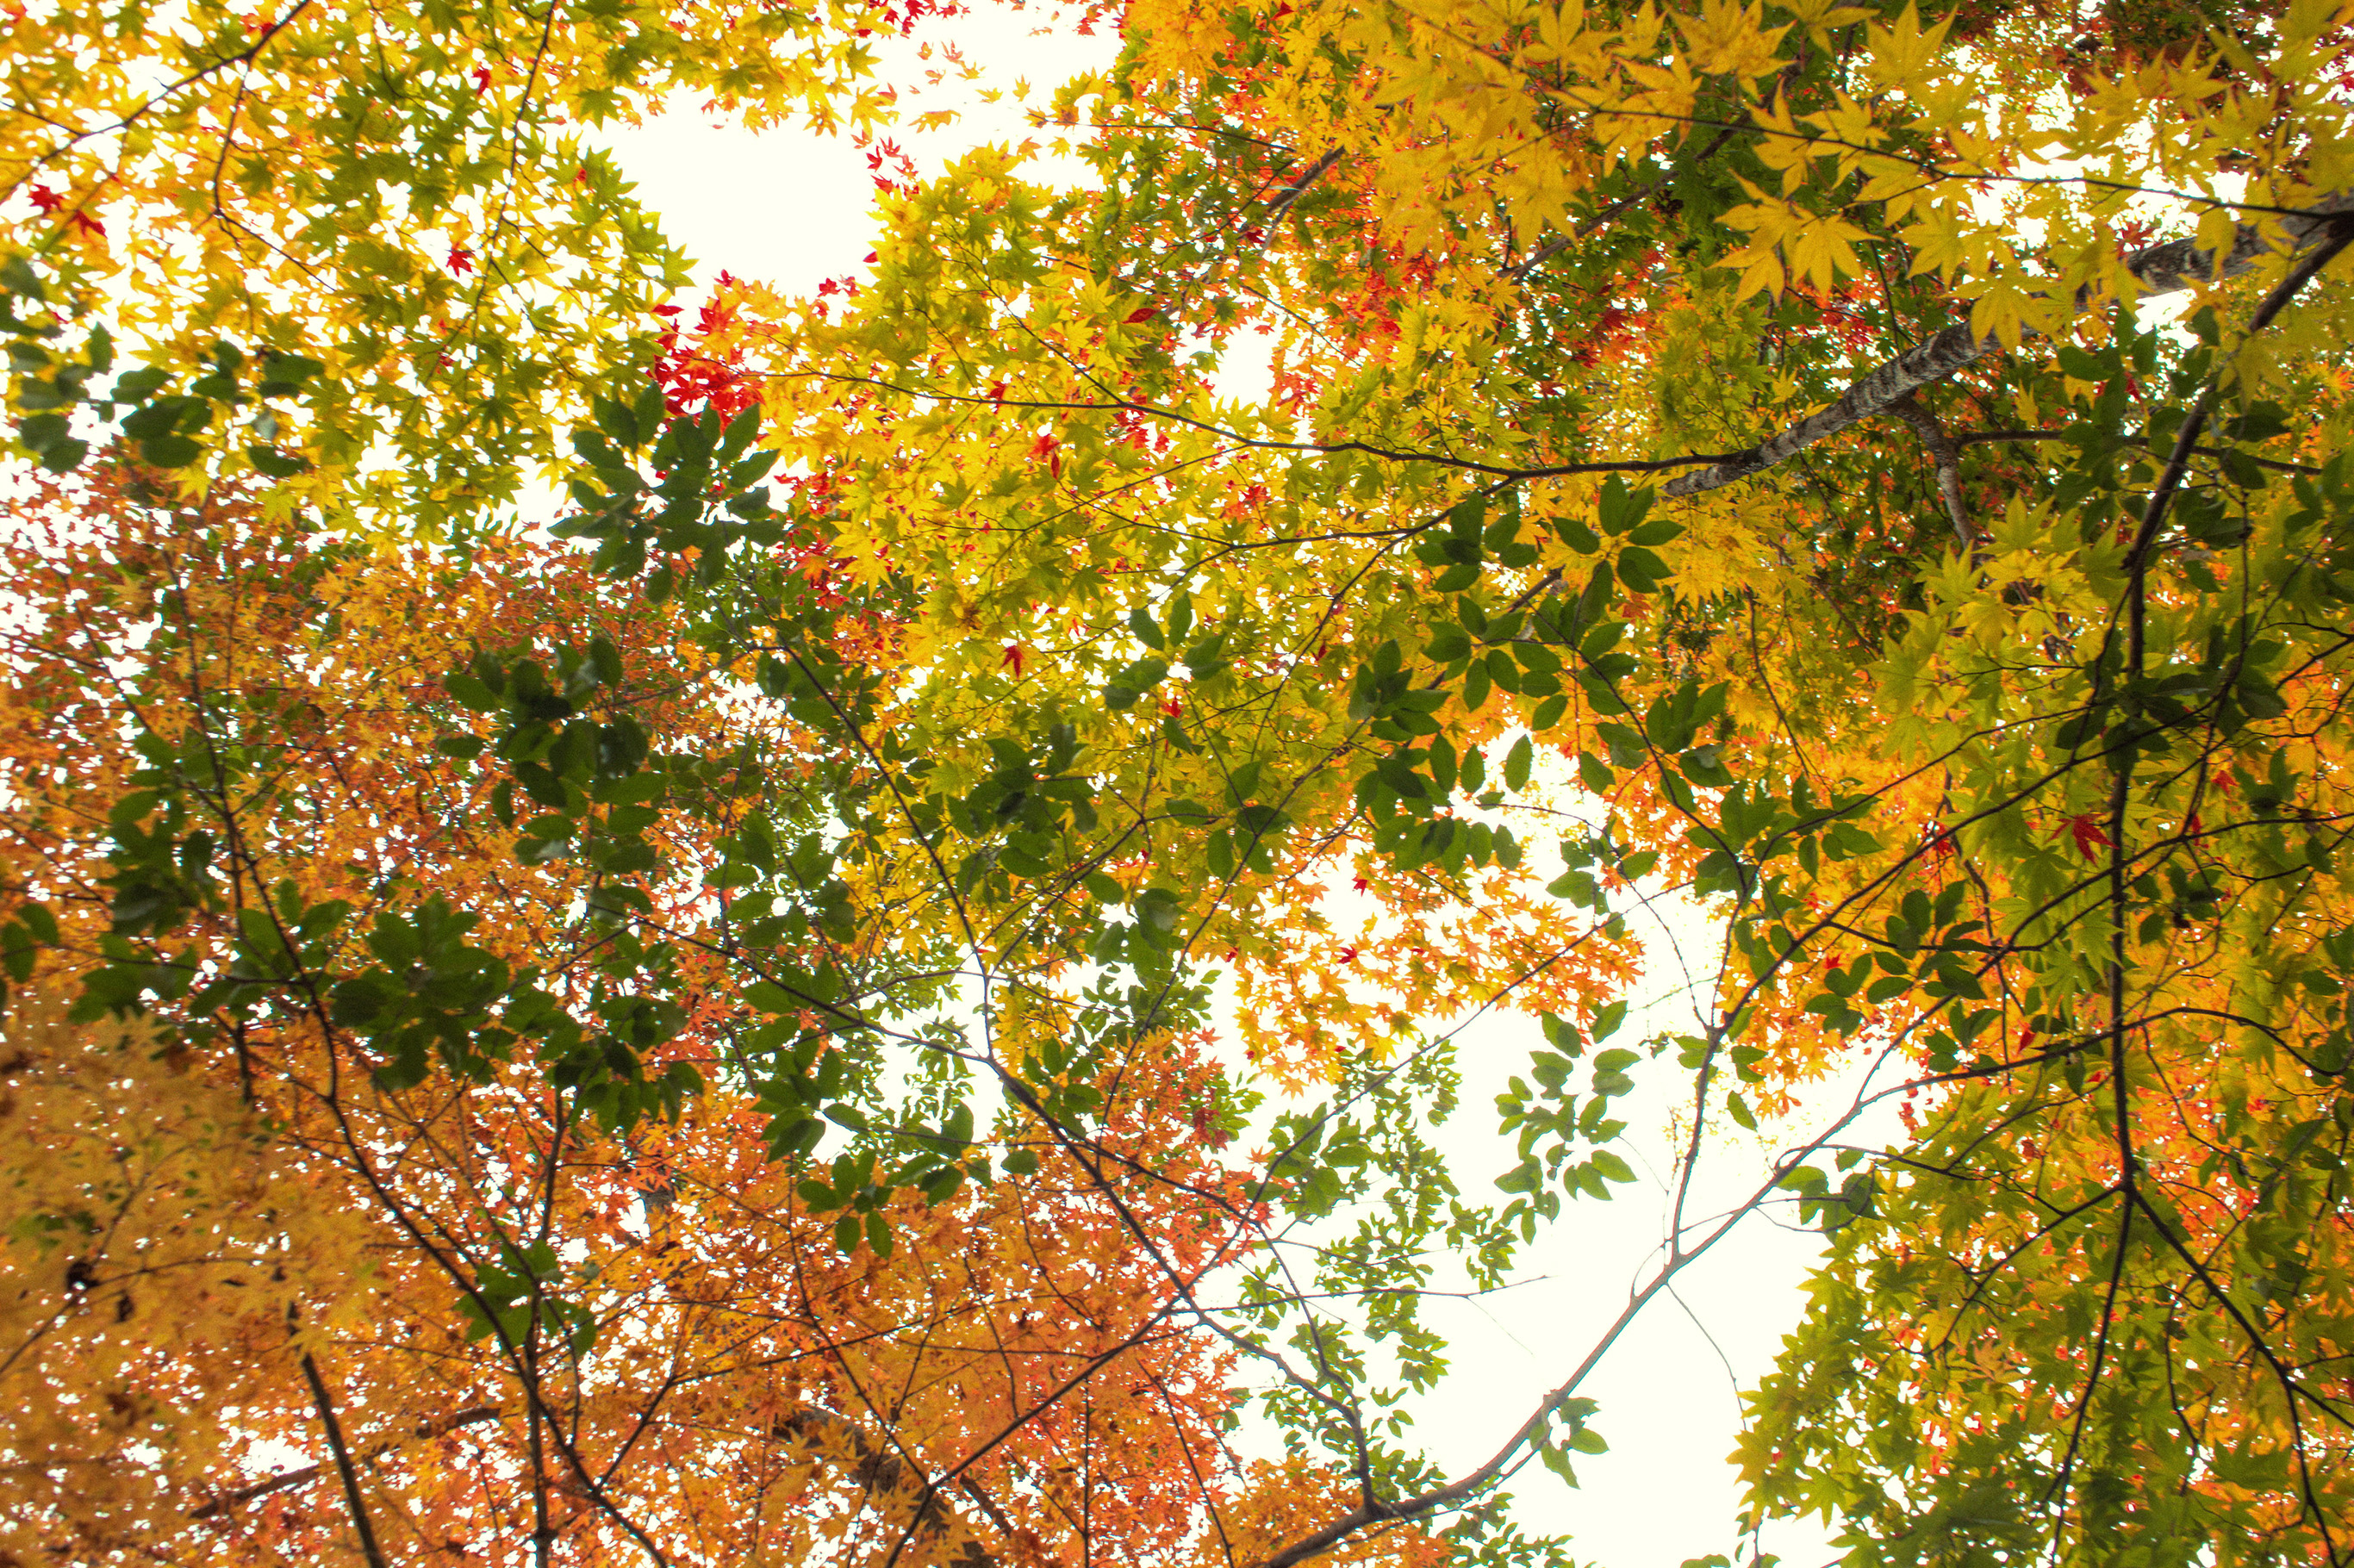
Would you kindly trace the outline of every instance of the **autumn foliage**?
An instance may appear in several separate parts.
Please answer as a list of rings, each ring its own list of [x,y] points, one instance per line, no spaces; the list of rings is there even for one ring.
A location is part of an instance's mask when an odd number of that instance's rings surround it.
[[[1023,1563],[1552,1563],[1509,1496],[1604,1447],[1595,1360],[1734,1226],[1779,1221],[1824,1233],[1806,1317],[1746,1404],[1739,1552],[1793,1514],[1834,1520],[1850,1563],[2345,1563],[2354,1500],[2354,946],[2346,837],[2354,14],[2325,3],[2105,5],[1135,3],[1076,19],[1120,32],[1120,62],[1041,101],[1035,131],[1095,176],[1057,189],[1018,147],[981,147],[933,180],[875,140],[881,243],[857,279],[796,299],[737,258],[705,299],[582,126],[700,93],[712,112],[881,137],[893,101],[863,40],[919,19],[890,6],[220,11],[137,26],[102,6],[12,12],[0,177],[16,447],[0,620],[0,1561]],[[1425,1303],[1439,1275],[1500,1288],[1532,1240],[1628,1184],[1628,1096],[1673,1089],[1669,1242],[1604,1340],[1499,1415],[1490,1458],[1443,1474],[1411,1421],[1449,1365]],[[1450,1168],[1436,1135],[1473,1073],[1502,1077],[1494,1172]],[[1747,1201],[1708,1210],[1696,1173],[1768,1142]],[[1526,1063],[1470,1060],[1471,1020],[1516,1017]],[[532,482],[562,487],[552,527],[517,514]]]

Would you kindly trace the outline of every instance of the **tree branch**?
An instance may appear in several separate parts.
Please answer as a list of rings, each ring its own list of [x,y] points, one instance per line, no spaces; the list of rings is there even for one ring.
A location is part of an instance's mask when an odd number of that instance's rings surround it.
[[[1887,411],[1914,430],[1935,461],[1939,493],[1957,537],[1966,548],[1975,550],[1980,541],[1960,486],[1959,448],[1939,421],[1910,393],[1892,402]]]
[[[266,1496],[311,1483],[326,1471],[323,1463],[314,1463],[281,1472],[230,1491],[196,1509],[188,1515],[193,1520],[223,1517],[244,1505]],[[406,1442],[433,1438],[503,1415],[499,1406],[473,1406],[437,1421],[420,1422],[408,1436],[382,1439],[367,1448],[364,1458],[370,1462],[394,1450]]]
[[[937,1544],[962,1523],[941,1497],[938,1483],[928,1479],[907,1457],[885,1447],[858,1423],[832,1412],[805,1405],[774,1423],[770,1436],[790,1440],[846,1446],[854,1458],[848,1473],[888,1514],[894,1502],[903,1503],[912,1512],[906,1531]],[[948,1562],[948,1568],[993,1568],[993,1559],[981,1548],[976,1533],[970,1533],[960,1552]],[[1011,1540],[1013,1526],[975,1482],[960,1476],[959,1482]]]
[[[1276,197],[1260,221],[1271,234],[1273,228],[1318,179],[1338,163],[1343,154],[1341,148],[1336,146],[1329,150],[1290,184],[1278,188]]]
[[[1679,498],[1707,493],[1752,476],[1874,414],[2002,346],[1995,336],[1977,337],[1966,322],[1954,324],[1857,380],[1836,402],[1761,443],[1702,471],[1683,476],[1662,487],[1667,497]],[[2179,239],[2143,249],[2128,260],[2127,269],[2140,283],[2143,299],[2178,292],[2196,283],[2244,274],[2274,250],[2258,228],[2243,224],[2226,252],[2211,258],[2191,239]],[[2292,255],[2306,251],[2325,238],[2338,216],[2354,210],[2354,192],[2342,192],[2285,219]]]
[[[329,1394],[313,1356],[306,1351],[301,1358],[301,1365],[314,1399],[362,1549],[369,1568],[388,1568],[367,1516],[357,1477]]]

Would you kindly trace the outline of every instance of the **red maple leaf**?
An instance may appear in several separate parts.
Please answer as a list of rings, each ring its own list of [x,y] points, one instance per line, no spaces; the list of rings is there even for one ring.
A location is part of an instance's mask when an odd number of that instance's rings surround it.
[[[95,237],[104,238],[106,231],[101,221],[87,212],[79,210],[71,215],[71,222],[77,228]]]
[[[447,261],[448,269],[454,274],[462,276],[475,270],[474,253],[471,249],[461,246],[451,246]]]
[[[1131,313],[1126,319],[1126,323],[1132,324],[1148,320],[1159,313],[1157,307],[1144,306]]]
[[[489,67],[480,67],[471,73],[475,84],[478,94],[487,91],[493,79],[493,73]]]
[[[54,211],[64,203],[65,198],[44,185],[35,184],[27,194],[30,200],[37,211],[45,215]]]
[[[1006,645],[1002,663],[1012,668],[1016,679],[1021,679],[1027,654],[1019,643]]]
[[[2085,812],[2070,819],[2069,830],[2078,850],[2087,860],[2096,858],[2096,849],[2110,847],[2111,841],[2099,823],[2099,812]]]

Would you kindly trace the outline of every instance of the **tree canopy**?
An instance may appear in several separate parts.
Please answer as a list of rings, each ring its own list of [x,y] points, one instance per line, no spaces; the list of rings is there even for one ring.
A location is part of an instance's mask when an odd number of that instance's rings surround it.
[[[0,247],[18,474],[0,556],[0,1561],[1172,1565],[1555,1563],[1578,1549],[1517,1523],[1511,1493],[1569,1481],[1611,1425],[1588,1384],[1623,1328],[1739,1224],[1827,1232],[1803,1320],[1745,1405],[1743,1520],[1820,1515],[1854,1566],[2354,1563],[2354,901],[2349,767],[2354,7],[2289,0],[1979,5],[1129,0],[1117,66],[1055,90],[1027,147],[981,147],[936,178],[877,178],[882,241],[859,276],[792,298],[737,257],[709,302],[682,309],[686,264],[588,132],[688,92],[741,122],[879,135],[893,109],[872,48],[927,5],[146,6],[9,6]],[[1428,1292],[1506,1286],[1526,1247],[1628,1182],[1626,1097],[1649,1082],[1681,1097],[1666,1243],[1615,1325],[1495,1421],[1492,1458],[1443,1471],[1409,1417],[1449,1368]],[[1432,1130],[1464,1107],[1463,1021],[1502,1012],[1542,1040],[1494,1109],[1511,1168],[1452,1169]],[[1774,1166],[1729,1213],[1693,1202],[1703,1163],[1762,1139]],[[1665,1011],[1657,908],[1705,919]],[[1225,394],[1220,366],[1263,350],[1267,396]],[[1038,178],[1042,146],[1083,157],[1091,181]]]

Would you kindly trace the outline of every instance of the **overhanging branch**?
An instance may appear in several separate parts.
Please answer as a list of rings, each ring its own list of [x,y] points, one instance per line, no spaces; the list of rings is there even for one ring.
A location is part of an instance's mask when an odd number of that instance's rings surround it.
[[[1966,321],[1951,326],[1860,378],[1838,400],[1766,441],[1701,471],[1680,477],[1662,488],[1667,497],[1679,498],[1707,493],[1754,475],[1891,406],[2002,346],[1995,336],[1977,337]],[[2200,282],[2247,273],[2274,250],[2258,228],[2239,226],[2231,247],[2219,257],[2211,257],[2192,239],[2179,239],[2139,251],[2126,263],[2147,299],[2178,292]],[[2285,220],[2292,255],[2305,252],[2324,239],[2336,216],[2354,210],[2354,192],[2341,193]]]

